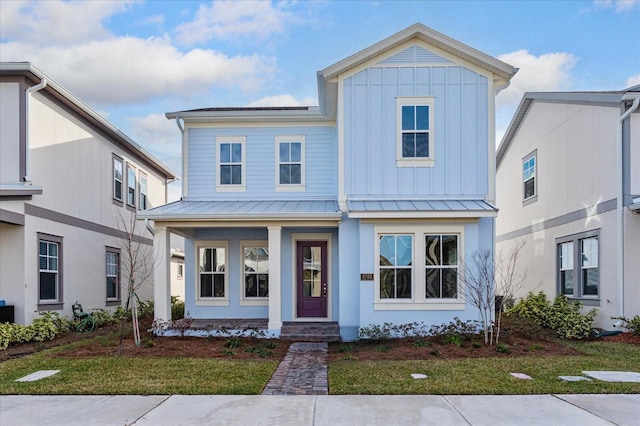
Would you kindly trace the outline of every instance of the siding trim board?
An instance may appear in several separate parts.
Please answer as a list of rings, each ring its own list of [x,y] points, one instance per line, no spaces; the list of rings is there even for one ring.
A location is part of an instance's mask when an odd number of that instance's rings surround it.
[[[0,209],[0,222],[23,226],[25,225],[25,215],[18,213],[2,209]]]
[[[497,236],[496,239],[497,243],[515,238],[522,237],[533,233],[587,218],[593,216],[616,210],[617,202],[615,198],[595,205],[595,213],[591,214],[589,213],[593,211],[593,206],[578,210],[553,218],[549,219],[537,224],[535,224],[522,228]]]

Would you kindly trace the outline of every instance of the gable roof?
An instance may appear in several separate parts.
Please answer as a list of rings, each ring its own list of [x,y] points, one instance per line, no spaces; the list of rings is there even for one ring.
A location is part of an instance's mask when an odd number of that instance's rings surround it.
[[[42,90],[70,109],[78,116],[90,124],[113,141],[139,157],[167,179],[173,180],[178,178],[177,174],[170,170],[166,165],[97,113],[82,101],[29,62],[0,62],[0,76],[23,76],[36,84],[46,80],[46,85]]]
[[[637,85],[621,91],[606,91],[574,92],[526,92],[523,97],[505,133],[496,153],[496,168],[499,167],[521,125],[533,102],[568,103],[587,105],[595,105],[619,108],[624,94],[631,92],[640,92],[640,85]]]
[[[508,64],[421,24],[417,23],[405,29],[320,71],[325,80],[330,80],[362,64],[415,38],[474,64],[495,74],[506,81],[510,80],[517,71],[517,69]]]

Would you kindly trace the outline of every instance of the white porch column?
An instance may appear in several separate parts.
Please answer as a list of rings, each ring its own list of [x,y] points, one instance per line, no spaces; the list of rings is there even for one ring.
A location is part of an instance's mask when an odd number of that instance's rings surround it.
[[[155,224],[154,233],[154,244],[153,242],[154,253],[157,257],[155,261],[156,263],[153,275],[154,281],[154,318],[161,320],[171,320],[170,285],[170,233],[166,227],[160,227]]]
[[[281,226],[270,226],[268,229],[269,267],[269,316],[268,329],[273,330],[280,330],[282,326],[282,322],[281,267]]]

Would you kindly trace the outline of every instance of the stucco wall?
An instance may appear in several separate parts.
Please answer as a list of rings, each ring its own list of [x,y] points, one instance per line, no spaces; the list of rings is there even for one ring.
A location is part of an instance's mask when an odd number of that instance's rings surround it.
[[[19,83],[3,82],[0,85],[0,139],[2,142],[0,145],[0,183],[17,182],[21,181],[22,176],[19,176],[20,156],[19,148],[20,144],[19,119],[20,115],[19,108]]]

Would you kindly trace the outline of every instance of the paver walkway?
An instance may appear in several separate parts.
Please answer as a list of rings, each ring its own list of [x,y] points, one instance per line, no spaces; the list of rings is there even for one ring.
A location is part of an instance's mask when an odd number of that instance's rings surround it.
[[[328,343],[320,343],[296,342],[291,344],[285,357],[279,365],[261,395],[328,395],[327,363]]]

